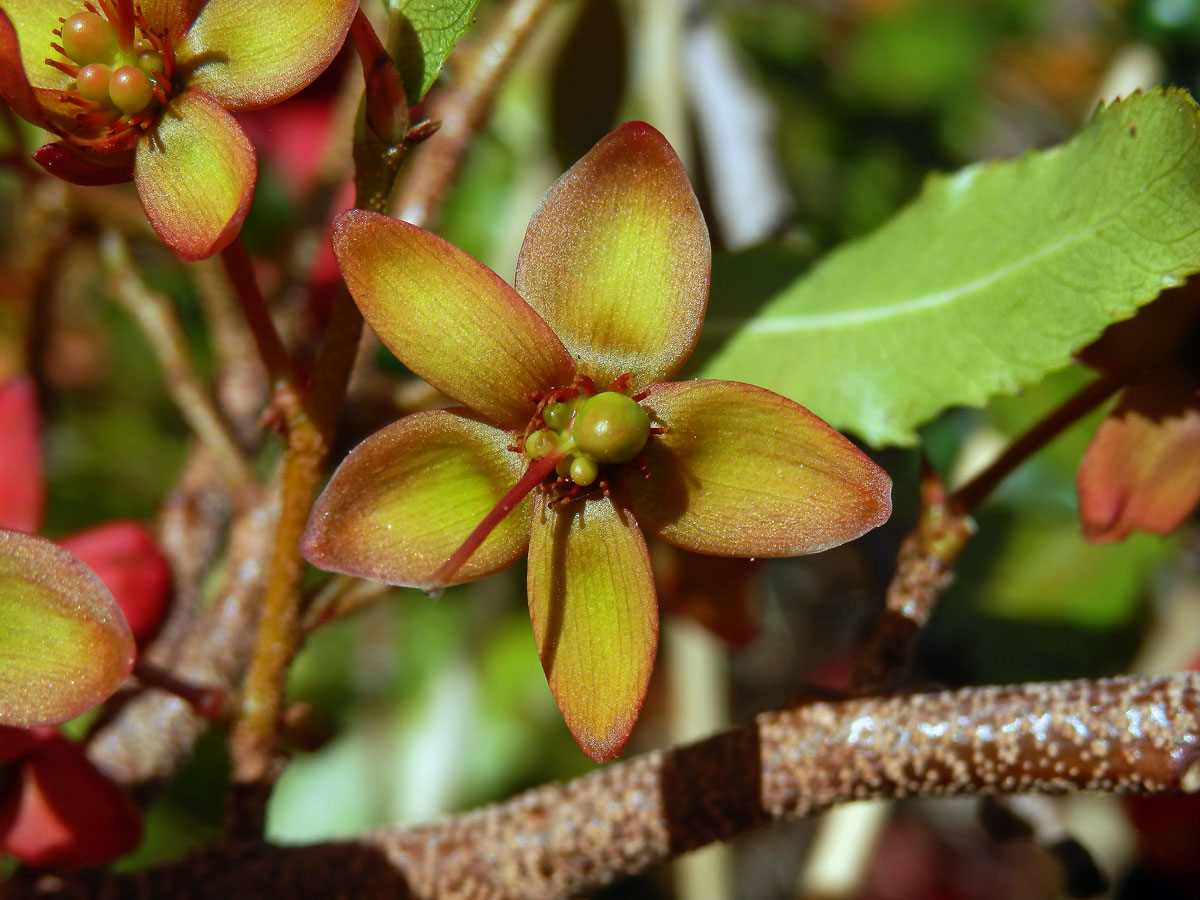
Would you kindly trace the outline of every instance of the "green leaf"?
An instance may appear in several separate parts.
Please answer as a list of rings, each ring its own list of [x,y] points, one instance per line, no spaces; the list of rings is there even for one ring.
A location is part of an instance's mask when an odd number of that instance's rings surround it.
[[[133,637],[122,613],[104,583],[75,556],[48,540],[13,531],[0,530],[0,657],[0,724],[23,727],[60,722],[75,717],[100,703],[121,686],[132,668],[135,652]]]
[[[1021,519],[1010,535],[988,578],[979,588],[978,601],[981,610],[1004,619],[1067,623],[1078,627],[1098,629],[1112,628],[1129,621],[1144,598],[1146,586],[1154,569],[1172,549],[1171,542],[1140,534],[1120,544],[1100,548],[1087,543],[1080,534],[1077,519],[1064,517],[1036,520],[1028,517]]]
[[[1061,366],[1112,322],[1131,316],[1138,308],[1200,268],[1200,125],[1195,104],[1183,90],[1168,89],[1131,97],[1099,112],[1091,124],[1066,145],[1010,161],[975,165],[952,175],[931,176],[919,198],[874,234],[842,248],[771,300],[748,323],[710,321],[705,332],[735,332],[702,369],[701,376],[753,382],[796,399],[839,429],[850,430],[875,445],[916,443],[915,428],[951,405],[983,405],[992,394],[1012,392]]]
[[[389,0],[388,49],[400,69],[410,105],[417,103],[434,83],[451,51],[472,23],[479,0]]]

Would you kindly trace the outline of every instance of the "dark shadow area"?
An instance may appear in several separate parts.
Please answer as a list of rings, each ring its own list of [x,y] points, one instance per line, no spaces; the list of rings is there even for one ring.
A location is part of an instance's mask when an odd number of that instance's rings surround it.
[[[561,169],[566,170],[614,127],[626,86],[628,63],[628,38],[617,0],[586,0],[571,31],[562,46],[553,71],[550,96],[553,149]]]
[[[672,752],[664,760],[662,774],[662,806],[668,830],[672,856],[719,840],[725,840],[766,823],[768,819],[761,802],[762,788],[761,748],[757,727],[753,723]]]

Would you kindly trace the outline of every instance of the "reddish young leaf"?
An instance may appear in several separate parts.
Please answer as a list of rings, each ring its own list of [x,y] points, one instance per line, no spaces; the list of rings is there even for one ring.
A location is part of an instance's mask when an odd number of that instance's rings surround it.
[[[1171,533],[1190,515],[1200,501],[1200,402],[1194,377],[1183,371],[1169,371],[1142,381],[1127,389],[1116,409],[1102,423],[1084,455],[1077,476],[1081,518],[1087,539],[1097,544],[1122,539],[1136,529],[1162,535]]]
[[[133,850],[141,840],[141,814],[129,796],[92,766],[80,747],[57,735],[36,745],[22,758],[16,778],[8,785],[0,802],[0,846],[28,865],[41,867],[78,868],[104,864]]]
[[[44,492],[38,424],[37,401],[33,382],[25,377],[17,377],[0,386],[0,491],[0,527],[32,533],[39,528],[44,505]]]
[[[130,521],[113,521],[59,540],[60,545],[74,554],[98,575],[111,592],[129,624],[136,642],[140,645],[152,638],[160,626],[168,606],[171,577],[169,565],[159,550],[150,531],[141,523]]]

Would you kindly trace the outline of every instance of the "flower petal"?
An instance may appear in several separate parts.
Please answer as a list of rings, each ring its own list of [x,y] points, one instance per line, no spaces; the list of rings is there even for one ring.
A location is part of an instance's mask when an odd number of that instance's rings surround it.
[[[173,43],[178,43],[186,31],[190,20],[189,0],[138,0],[141,11],[152,31],[159,33],[166,32]]]
[[[270,105],[294,94],[308,85],[327,67],[341,47],[358,6],[358,0],[291,0],[285,3],[264,3],[260,0],[209,0],[175,49],[181,70],[190,71],[188,85],[206,92],[230,109],[248,109]]]
[[[110,521],[63,538],[59,542],[62,547],[75,555],[102,579],[121,609],[139,646],[144,644],[155,635],[165,615],[170,597],[171,575],[169,566],[158,547],[150,530],[138,521]]]
[[[99,578],[70,553],[47,540],[13,531],[0,531],[0,678],[0,723],[24,727],[65,721],[101,703],[123,683],[134,663],[134,643],[130,630],[118,606]]]
[[[804,407],[769,391],[740,383],[717,381],[691,381],[653,385],[643,404],[667,433],[651,438],[644,451],[649,477],[624,479],[635,514],[643,527],[682,548],[715,555],[758,557],[790,556],[821,551],[848,541],[883,523],[891,513],[890,478],[855,446]]]
[[[529,395],[571,383],[575,367],[563,346],[543,319],[489,268],[439,237],[410,224],[367,211],[353,209],[336,220],[333,242],[341,271],[366,320],[398,359],[432,385],[505,427],[524,428],[536,408]]]
[[[34,124],[45,127],[47,123],[26,72],[17,31],[4,9],[0,9],[0,97],[21,117]],[[43,64],[42,68],[51,68]]]
[[[1114,412],[1104,419],[1082,458],[1077,478],[1081,518],[1087,540],[1097,543],[1121,540],[1137,529],[1164,536],[1174,531],[1200,503],[1200,401],[1193,378],[1185,373],[1171,371],[1143,380],[1126,390]]]
[[[318,568],[399,585],[424,585],[519,478],[526,464],[522,455],[506,450],[511,437],[464,411],[437,410],[408,416],[367,438],[346,457],[315,504],[302,544],[303,555]],[[526,552],[532,504],[527,497],[502,521],[452,579],[456,585],[508,567]]]
[[[159,120],[156,130],[141,139],[136,150],[134,173],[140,199],[152,226],[165,243],[185,261],[204,259],[224,248],[237,236],[253,196],[257,175],[255,151],[235,119],[210,97],[191,88],[173,99]]]
[[[0,807],[0,846],[29,866],[72,868],[98,866],[132,851],[139,844],[142,833],[141,813],[133,800],[89,762],[83,748],[57,735],[39,742],[21,761],[18,774],[6,791]]]
[[[644,538],[628,510],[619,510],[607,499],[567,503],[548,509],[546,494],[537,495],[528,566],[528,597],[536,644],[551,689],[571,733],[588,756],[600,763],[617,758],[627,741],[644,700],[657,649],[658,615],[653,578]]]
[[[632,371],[637,387],[670,377],[690,355],[700,328],[707,299],[711,254],[708,232],[683,166],[663,136],[647,124],[631,121],[605,137],[549,190],[531,221],[518,262],[515,284],[519,293],[547,320],[574,356],[581,370],[603,387],[620,375]]]
[[[72,86],[73,79],[65,73],[45,63],[45,59],[50,58],[68,61],[50,46],[53,41],[61,44],[61,38],[53,33],[62,26],[59,18],[65,18],[82,9],[82,3],[77,0],[5,0],[2,11],[14,27],[22,66],[33,87],[63,89]],[[0,54],[8,63],[11,59],[11,50],[7,40],[0,42]],[[18,113],[25,117],[23,110],[17,109]]]
[[[45,501],[38,422],[37,400],[33,383],[29,378],[21,376],[0,384],[0,422],[5,423],[0,430],[0,528],[29,532],[35,532],[40,524]]]

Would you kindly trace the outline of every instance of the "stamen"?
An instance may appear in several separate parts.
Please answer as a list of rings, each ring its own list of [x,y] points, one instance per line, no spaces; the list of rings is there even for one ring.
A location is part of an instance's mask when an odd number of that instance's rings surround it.
[[[524,474],[434,574],[431,580],[421,587],[428,593],[436,596],[447,586],[461,568],[504,518],[536,487],[544,481],[567,454],[560,449],[533,463]]]
[[[616,392],[625,393],[634,377],[633,372],[626,372],[613,380],[607,390],[610,392]]]
[[[79,70],[78,66],[71,65],[54,59],[47,58],[45,61],[46,64],[63,72],[73,78],[77,78]]]

